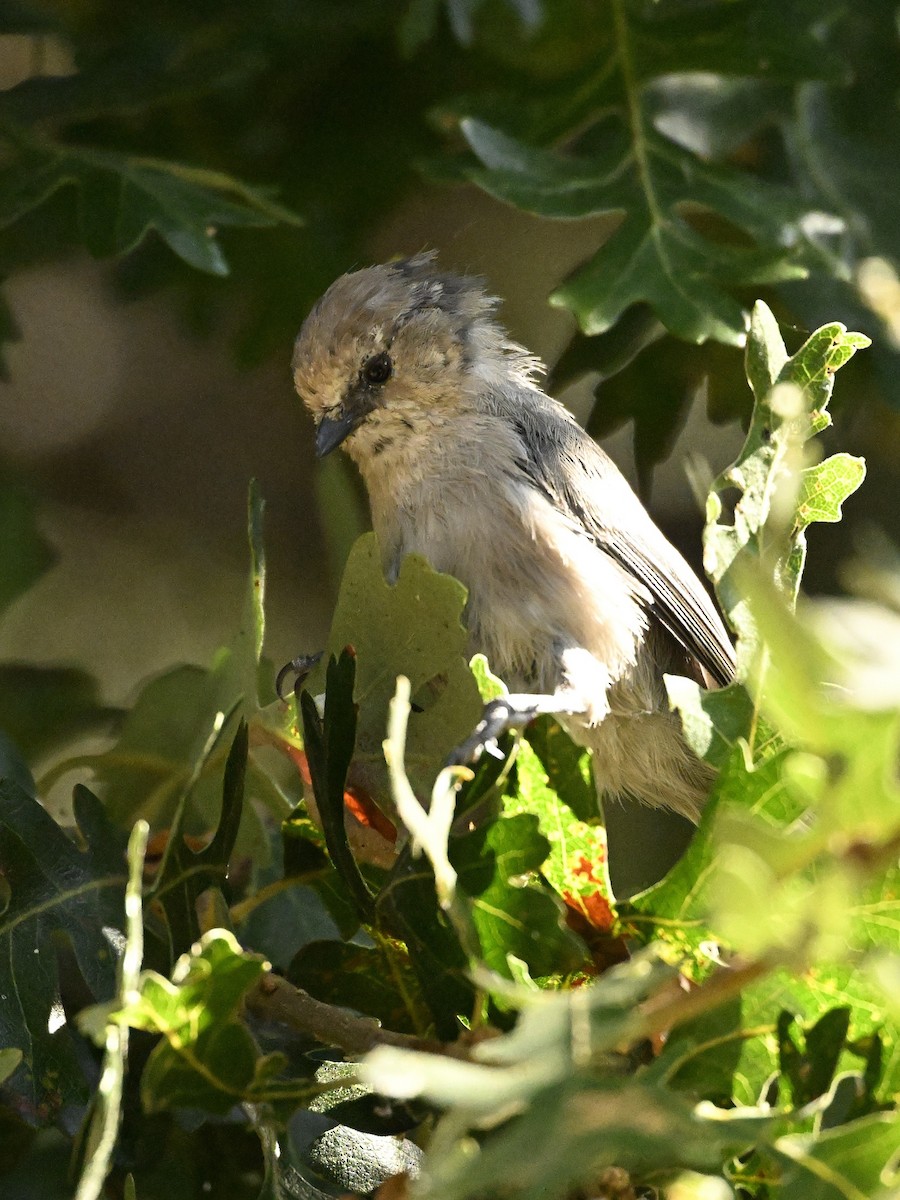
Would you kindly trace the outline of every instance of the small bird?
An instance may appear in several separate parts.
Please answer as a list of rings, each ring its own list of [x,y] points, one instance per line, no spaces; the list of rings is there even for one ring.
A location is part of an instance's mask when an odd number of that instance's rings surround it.
[[[403,556],[414,551],[467,587],[465,618],[472,652],[481,651],[514,693],[490,706],[465,750],[470,754],[508,725],[524,723],[543,711],[557,715],[577,742],[592,749],[597,785],[608,796],[630,795],[652,806],[670,808],[696,822],[708,793],[713,773],[686,745],[678,718],[668,710],[664,673],[686,674],[707,686],[728,684],[734,673],[734,652],[724,626],[702,583],[655,524],[614,464],[562,405],[539,387],[542,363],[510,338],[493,316],[499,300],[486,294],[482,279],[441,272],[432,253],[353,271],[336,280],[310,311],[294,345],[293,370],[296,389],[315,420],[318,457],[343,446],[364,477],[387,578],[396,579]]]

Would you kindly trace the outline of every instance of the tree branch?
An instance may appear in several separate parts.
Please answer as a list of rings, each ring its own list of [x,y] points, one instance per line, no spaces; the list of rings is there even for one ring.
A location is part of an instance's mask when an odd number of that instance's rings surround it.
[[[357,1016],[347,1009],[319,1001],[280,976],[268,972],[247,996],[246,1005],[249,1012],[260,1019],[279,1021],[298,1031],[308,1034],[324,1044],[338,1046],[352,1056],[363,1055],[379,1045],[387,1045],[458,1058],[469,1058],[469,1049],[463,1042],[446,1043],[386,1029],[372,1018]]]

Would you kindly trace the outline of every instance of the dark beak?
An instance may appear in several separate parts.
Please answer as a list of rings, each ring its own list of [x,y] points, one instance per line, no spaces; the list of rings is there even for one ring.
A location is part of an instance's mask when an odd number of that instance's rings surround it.
[[[316,454],[318,458],[324,458],[339,446],[353,431],[359,421],[359,414],[350,412],[338,417],[323,417],[318,424],[316,435]]]

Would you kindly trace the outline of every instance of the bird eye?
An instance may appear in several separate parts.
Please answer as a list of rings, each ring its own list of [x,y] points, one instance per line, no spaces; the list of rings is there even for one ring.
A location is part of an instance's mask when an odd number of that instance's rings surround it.
[[[363,365],[361,373],[365,382],[374,385],[379,385],[384,383],[391,377],[393,370],[392,360],[387,353],[382,352],[375,355],[367,360]]]

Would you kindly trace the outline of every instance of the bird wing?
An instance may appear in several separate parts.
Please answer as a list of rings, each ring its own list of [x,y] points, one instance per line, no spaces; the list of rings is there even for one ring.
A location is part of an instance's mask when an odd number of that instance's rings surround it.
[[[576,521],[600,549],[615,559],[653,595],[653,614],[677,641],[723,686],[733,680],[735,665],[734,650],[723,623],[706,590],[687,562],[657,527],[611,459],[558,403],[537,392],[535,404],[518,404],[514,419],[525,453],[519,465],[533,486]]]

